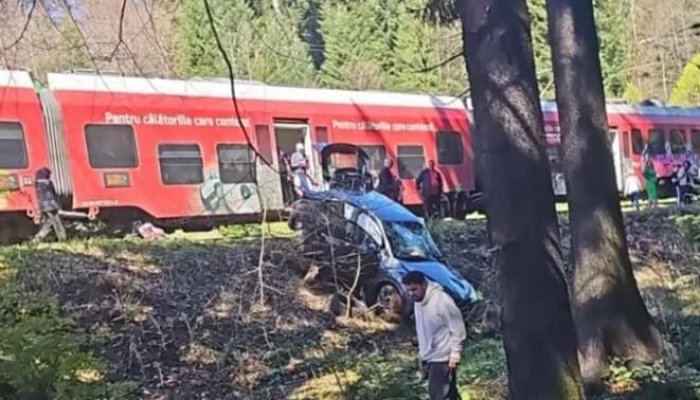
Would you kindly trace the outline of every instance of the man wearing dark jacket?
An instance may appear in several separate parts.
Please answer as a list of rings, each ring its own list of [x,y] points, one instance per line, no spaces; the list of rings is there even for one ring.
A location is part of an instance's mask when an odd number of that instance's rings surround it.
[[[396,202],[400,202],[401,196],[401,181],[395,176],[391,170],[394,162],[388,158],[384,162],[384,166],[380,172],[377,185],[375,190]]]
[[[59,240],[65,240],[66,234],[59,213],[61,208],[55,188],[51,180],[51,172],[47,167],[42,167],[36,172],[35,181],[36,196],[41,214],[41,227],[38,233],[34,236],[34,241],[41,241],[49,234],[52,228]]]
[[[435,167],[435,161],[430,160],[427,168],[423,169],[416,180],[416,186],[422,196],[424,217],[429,218],[433,215],[436,209],[439,211],[442,193],[443,191],[443,180],[441,174]]]

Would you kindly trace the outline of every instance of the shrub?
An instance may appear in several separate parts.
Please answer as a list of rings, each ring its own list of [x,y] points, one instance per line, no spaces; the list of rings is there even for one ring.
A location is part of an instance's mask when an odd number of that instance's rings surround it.
[[[18,400],[41,400],[45,399],[68,400],[101,400],[126,398],[134,386],[127,384],[112,384],[105,382],[105,367],[84,349],[84,336],[78,333],[71,320],[61,317],[55,300],[37,294],[27,293],[21,286],[11,282],[0,285],[0,385],[3,395]]]

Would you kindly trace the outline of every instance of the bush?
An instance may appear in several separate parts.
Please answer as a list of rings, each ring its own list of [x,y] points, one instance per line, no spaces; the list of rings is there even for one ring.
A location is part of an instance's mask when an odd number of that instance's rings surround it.
[[[84,350],[84,337],[77,332],[71,320],[61,317],[55,300],[35,294],[29,294],[20,286],[12,282],[0,285],[0,396],[20,400],[41,400],[45,399],[68,400],[81,400],[120,399],[128,396],[134,386],[127,384],[112,384],[105,382],[105,367]]]
[[[688,240],[692,242],[700,242],[700,216],[696,215],[689,214],[689,215],[680,216],[674,218],[674,222],[679,229],[682,235]]]

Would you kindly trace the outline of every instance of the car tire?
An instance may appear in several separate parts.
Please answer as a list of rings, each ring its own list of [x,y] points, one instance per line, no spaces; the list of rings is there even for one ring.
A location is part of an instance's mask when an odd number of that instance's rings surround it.
[[[396,282],[384,280],[376,284],[368,294],[366,301],[368,306],[374,308],[375,314],[390,322],[402,322],[409,319],[412,311],[410,298],[402,291],[398,288],[400,287]]]

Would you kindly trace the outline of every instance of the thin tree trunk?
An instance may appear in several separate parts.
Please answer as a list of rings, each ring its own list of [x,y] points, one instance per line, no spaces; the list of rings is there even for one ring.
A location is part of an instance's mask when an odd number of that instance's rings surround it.
[[[576,349],[576,339],[566,285],[563,275],[559,233],[550,178],[550,170],[543,143],[544,132],[525,0],[458,0],[457,5],[463,25],[465,53],[474,106],[476,160],[483,177],[486,210],[493,242],[498,250],[497,264],[500,270],[500,285],[503,308],[502,320],[507,361],[510,400],[583,399]]]
[[[632,272],[619,200],[612,154],[606,130],[605,102],[592,3],[588,0],[548,0],[549,28],[559,116],[562,131],[572,236],[572,253],[575,271],[573,310],[576,324],[582,374],[588,390],[601,389],[601,376],[610,355],[650,362],[659,356],[662,348],[662,339],[642,300]]]

